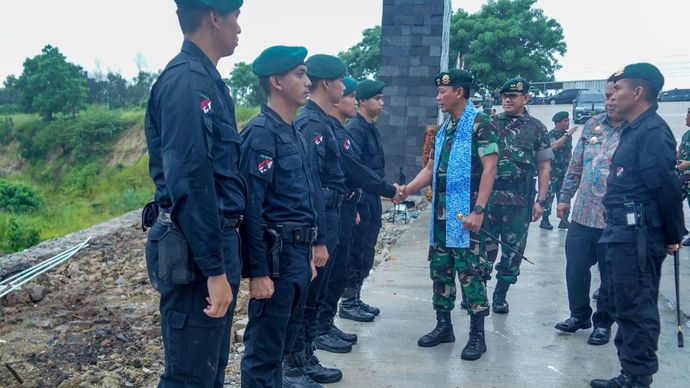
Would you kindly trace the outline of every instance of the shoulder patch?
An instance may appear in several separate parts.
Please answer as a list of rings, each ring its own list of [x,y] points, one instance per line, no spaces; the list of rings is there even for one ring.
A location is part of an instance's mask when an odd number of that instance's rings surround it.
[[[351,142],[349,138],[345,138],[342,142],[343,146],[345,150],[349,150],[351,147]]]
[[[212,102],[209,97],[206,96],[202,94],[200,96],[202,100],[200,104],[201,109],[204,114],[208,114],[212,112]]]
[[[314,144],[318,145],[322,144],[323,140],[323,135],[320,133],[316,132],[312,134]]]
[[[273,157],[269,155],[262,153],[260,154],[259,155],[259,160],[257,164],[257,169],[259,173],[263,175],[264,174],[268,173],[273,167],[274,162],[273,161]]]

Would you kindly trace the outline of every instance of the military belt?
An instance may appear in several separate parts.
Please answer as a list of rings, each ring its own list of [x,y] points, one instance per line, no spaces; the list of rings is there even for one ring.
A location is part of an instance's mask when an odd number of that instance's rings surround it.
[[[493,190],[504,191],[509,191],[514,192],[520,194],[528,194],[532,193],[535,189],[535,181],[533,177],[528,179],[517,180],[511,179],[497,179],[494,183]]]
[[[303,243],[310,244],[316,241],[318,229],[307,224],[291,223],[284,223],[286,224],[273,225],[268,228],[275,230],[280,236],[283,243]]]
[[[340,207],[342,203],[345,198],[345,194],[327,187],[323,187],[322,189],[324,201],[324,205],[327,209],[331,209]]]
[[[220,226],[221,230],[232,229],[238,229],[242,223],[243,217],[242,215],[236,216],[227,216],[220,214]],[[165,208],[159,207],[159,210],[157,220],[160,224],[167,227],[171,227],[174,225],[171,218],[170,210]]]

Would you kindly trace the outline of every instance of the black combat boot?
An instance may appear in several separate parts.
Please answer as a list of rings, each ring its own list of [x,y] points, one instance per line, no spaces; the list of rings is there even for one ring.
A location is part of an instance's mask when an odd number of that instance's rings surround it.
[[[282,373],[282,385],[286,388],[324,388],[321,384],[317,383],[310,378],[306,371],[306,365],[303,353],[293,353],[293,354],[284,355]]]
[[[451,318],[451,312],[446,312],[436,311],[437,324],[435,328],[429,333],[421,337],[418,341],[418,345],[421,347],[432,347],[442,343],[454,342],[455,340]]]
[[[482,354],[487,350],[485,341],[484,324],[484,316],[479,316],[471,315],[471,319],[469,339],[461,354],[461,358],[465,360],[476,360],[480,358]]]
[[[332,323],[329,328],[330,333],[335,335],[339,338],[343,340],[352,344],[353,344],[357,343],[358,339],[357,334],[347,333],[344,332],[340,329],[333,323]]]
[[[494,313],[503,314],[509,313],[509,305],[506,299],[506,294],[511,284],[501,280],[498,280],[493,295],[493,302],[492,306]]]
[[[652,376],[636,376],[625,371],[621,371],[620,375],[609,380],[597,379],[591,381],[591,387],[594,388],[650,388],[652,381]]]
[[[339,337],[334,333],[331,330],[326,333],[318,336],[314,339],[314,343],[316,348],[327,351],[333,353],[349,353],[352,349],[352,343],[345,341]]]
[[[569,225],[569,222],[565,220],[561,220],[558,226],[559,229],[564,230],[568,229]]]
[[[376,317],[372,314],[363,310],[357,298],[357,290],[353,288],[346,288],[343,293],[339,308],[339,318],[348,319],[360,322],[372,322]]]
[[[356,290],[356,298],[361,310],[362,310],[371,314],[375,316],[379,315],[381,311],[378,307],[371,306],[361,300],[361,284]]]
[[[548,217],[542,217],[542,219],[539,226],[540,228],[548,230],[553,230],[553,226],[551,225],[549,220]]]
[[[306,343],[304,356],[305,362],[305,370],[308,376],[314,381],[321,384],[335,383],[341,380],[343,376],[341,370],[334,368],[327,368],[321,365],[319,360],[315,354],[313,345],[309,343]]]

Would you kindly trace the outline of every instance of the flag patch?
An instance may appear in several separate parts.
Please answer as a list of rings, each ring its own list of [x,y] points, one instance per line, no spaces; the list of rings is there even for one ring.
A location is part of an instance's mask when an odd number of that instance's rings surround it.
[[[343,142],[343,147],[347,150],[349,150],[351,146],[351,143],[349,138],[346,138]]]
[[[319,134],[317,134],[314,138],[313,140],[316,145],[320,145],[323,141],[323,135]]]
[[[202,110],[205,114],[207,114],[211,111],[212,107],[212,104],[210,99],[207,98],[203,100],[200,105]]]

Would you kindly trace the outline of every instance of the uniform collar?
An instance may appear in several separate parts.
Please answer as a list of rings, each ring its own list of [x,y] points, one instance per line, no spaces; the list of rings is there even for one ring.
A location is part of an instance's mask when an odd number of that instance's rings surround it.
[[[222,79],[221,75],[208,57],[196,44],[189,40],[184,40],[181,51],[193,57],[198,60],[215,80]]]
[[[327,117],[329,116],[319,105],[312,100],[308,100],[306,105],[305,108],[306,109],[312,110]]]
[[[364,125],[369,126],[373,126],[373,124],[368,122],[358,111],[356,118]]]
[[[279,114],[272,109],[267,105],[262,103],[261,108],[261,112],[266,115],[267,118],[273,122],[275,127],[281,126],[282,125],[286,126],[290,126],[290,124],[286,123]]]
[[[645,111],[639,116],[631,123],[628,123],[627,127],[636,128],[645,120],[656,113],[658,106],[656,102]]]

